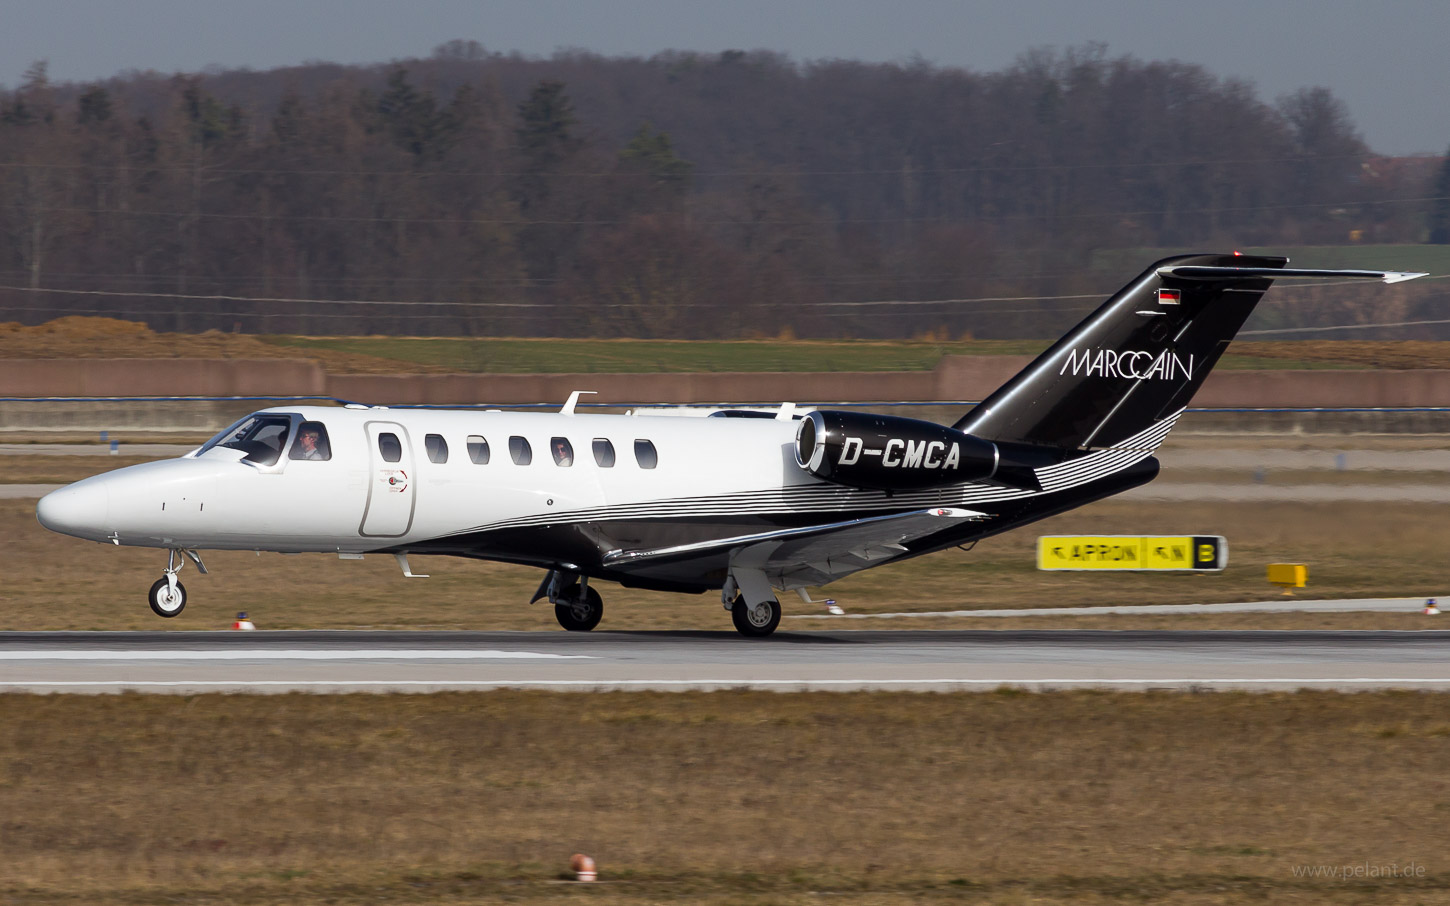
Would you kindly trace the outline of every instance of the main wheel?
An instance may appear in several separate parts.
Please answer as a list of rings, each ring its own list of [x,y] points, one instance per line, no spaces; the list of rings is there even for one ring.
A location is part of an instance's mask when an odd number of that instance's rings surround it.
[[[578,586],[574,586],[560,596],[555,606],[556,619],[563,629],[570,631],[590,631],[598,625],[602,618],[602,598],[594,588],[587,588],[581,596]]]
[[[148,596],[150,607],[159,616],[169,618],[179,615],[185,607],[187,595],[184,587],[179,581],[175,585],[174,593],[167,579],[163,577],[151,586]]]
[[[741,596],[736,598],[731,608],[732,620],[736,629],[744,635],[752,637],[764,637],[774,632],[780,622],[782,611],[779,601],[772,599],[751,605],[746,603],[745,598]]]

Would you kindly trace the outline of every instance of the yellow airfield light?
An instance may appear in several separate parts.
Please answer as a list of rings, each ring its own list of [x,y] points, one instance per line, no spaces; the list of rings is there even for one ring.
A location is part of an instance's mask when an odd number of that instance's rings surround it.
[[[1279,586],[1284,589],[1283,595],[1292,595],[1292,589],[1305,587],[1307,580],[1307,564],[1281,563],[1268,564],[1267,571],[1267,580],[1271,583]]]

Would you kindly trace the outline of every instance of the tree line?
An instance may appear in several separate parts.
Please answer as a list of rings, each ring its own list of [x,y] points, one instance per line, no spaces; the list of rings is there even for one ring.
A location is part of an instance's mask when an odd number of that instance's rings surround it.
[[[1100,46],[1028,53],[1004,71],[980,73],[915,63],[799,62],[761,51],[609,58],[573,51],[542,60],[490,53],[474,42],[449,42],[428,58],[375,66],[322,65],[172,76],[137,71],[94,84],[53,84],[41,63],[0,100],[0,318],[34,322],[65,313],[116,313],[165,329],[281,332],[684,337],[772,335],[894,337],[934,332],[987,337],[1049,334],[1129,275],[1093,273],[1094,255],[1106,249],[1448,241],[1443,185],[1374,162],[1341,101],[1320,87],[1264,102],[1250,85],[1188,64],[1111,56]]]

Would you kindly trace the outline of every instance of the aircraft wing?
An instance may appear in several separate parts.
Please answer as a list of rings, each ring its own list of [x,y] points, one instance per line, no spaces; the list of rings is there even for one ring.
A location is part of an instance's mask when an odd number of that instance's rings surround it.
[[[961,523],[987,518],[987,514],[965,509],[938,507],[890,515],[857,519],[823,525],[777,530],[649,550],[615,551],[605,556],[604,565],[616,570],[646,574],[665,571],[680,564],[716,560],[721,567],[732,566],[762,570],[776,586],[787,589],[824,584],[907,552],[906,543],[953,527]]]

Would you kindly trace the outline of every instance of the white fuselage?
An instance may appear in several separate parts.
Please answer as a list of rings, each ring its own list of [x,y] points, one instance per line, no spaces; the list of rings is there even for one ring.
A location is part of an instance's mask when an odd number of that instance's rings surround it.
[[[133,466],[89,478],[47,495],[38,509],[40,521],[53,530],[97,541],[162,548],[350,552],[406,548],[409,544],[556,514],[565,522],[569,514],[700,495],[725,496],[823,483],[802,471],[793,458],[795,420],[781,420],[369,408],[297,407],[269,409],[257,414],[290,415],[293,425],[315,421],[325,426],[331,454],[327,462],[289,458],[292,439],[273,466],[246,461],[242,451],[221,446],[202,448],[178,459]],[[378,440],[389,433],[399,440],[398,461],[384,461]],[[486,465],[473,462],[468,438],[486,439],[489,455]],[[513,437],[527,440],[532,461],[519,465],[510,451]],[[570,442],[573,464],[561,465],[552,453],[556,437]],[[642,467],[635,442],[646,440],[657,458],[652,468]],[[601,466],[594,452],[595,441],[609,441],[614,463]],[[441,436],[448,450],[443,457],[429,435]]]

